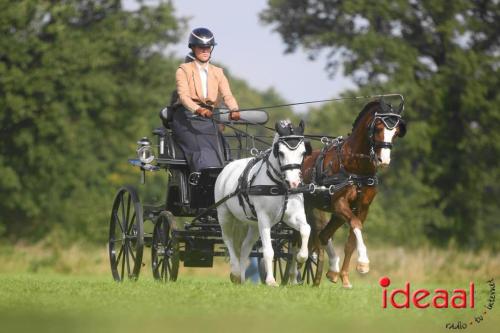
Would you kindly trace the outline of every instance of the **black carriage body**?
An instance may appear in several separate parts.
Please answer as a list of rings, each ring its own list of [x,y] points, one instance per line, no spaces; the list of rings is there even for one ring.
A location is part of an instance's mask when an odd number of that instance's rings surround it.
[[[187,162],[181,149],[175,141],[171,130],[166,128],[158,128],[153,131],[157,138],[157,165],[168,172],[169,178],[167,186],[165,208],[176,216],[196,216],[200,210],[213,205],[214,201],[214,187],[217,176],[221,172],[222,168],[216,168],[203,170],[197,185],[190,184],[189,180],[189,170]],[[229,151],[225,151],[226,161],[228,161]]]

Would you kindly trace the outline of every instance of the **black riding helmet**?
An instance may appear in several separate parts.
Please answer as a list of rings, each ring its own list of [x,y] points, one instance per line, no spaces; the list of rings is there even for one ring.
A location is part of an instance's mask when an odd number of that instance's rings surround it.
[[[216,45],[215,39],[213,34],[209,29],[201,27],[202,28],[197,28],[192,31],[189,37],[188,46],[190,49],[194,46],[208,46],[212,47]]]

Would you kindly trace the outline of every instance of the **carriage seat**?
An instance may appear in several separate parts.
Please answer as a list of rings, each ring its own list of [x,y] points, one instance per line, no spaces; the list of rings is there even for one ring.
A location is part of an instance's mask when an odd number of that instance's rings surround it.
[[[158,160],[157,158],[159,164],[166,164],[170,166],[187,166],[187,162],[184,154],[181,148],[175,141],[171,130],[164,127],[159,128],[155,128],[152,133],[157,137],[158,151]]]
[[[160,155],[158,162],[173,165],[188,165],[183,152],[179,145],[175,142],[170,125],[173,119],[174,106],[169,106],[162,109],[159,114],[163,127],[154,129],[152,133],[159,138],[158,143]],[[226,161],[231,161],[231,151],[227,142],[222,135],[219,137],[224,153],[224,157]],[[162,145],[163,147],[163,154],[162,151]]]
[[[160,159],[157,161],[161,163],[180,165],[187,165],[187,160],[186,162],[185,156],[182,150],[179,146],[175,141],[173,137],[171,128],[170,124],[173,120],[174,107],[170,106],[167,106],[160,111],[159,116],[161,120],[164,127],[154,129],[153,132],[154,135],[158,136],[159,140]],[[222,135],[219,137],[224,153],[224,158],[228,161],[232,160],[230,154],[230,149],[227,143]],[[164,139],[165,143],[168,147],[167,157],[162,155],[161,150],[162,145],[161,141],[162,137]]]
[[[170,129],[170,123],[173,119],[174,106],[167,106],[160,111],[159,116],[161,120],[164,127]]]

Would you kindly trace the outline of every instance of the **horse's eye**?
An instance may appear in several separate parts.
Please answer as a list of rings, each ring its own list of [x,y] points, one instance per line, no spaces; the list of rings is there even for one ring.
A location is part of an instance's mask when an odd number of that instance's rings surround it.
[[[279,151],[279,154],[280,158],[284,158],[285,154],[281,151]]]

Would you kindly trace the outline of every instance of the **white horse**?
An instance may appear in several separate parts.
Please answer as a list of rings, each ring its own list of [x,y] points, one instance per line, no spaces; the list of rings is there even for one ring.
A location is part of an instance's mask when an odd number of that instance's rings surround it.
[[[300,170],[306,153],[306,148],[303,135],[304,125],[302,120],[297,128],[288,121],[276,122],[275,126],[277,133],[274,138],[272,147],[262,159],[249,158],[233,161],[224,168],[218,177],[215,186],[215,202],[222,200],[226,197],[231,197],[217,207],[218,221],[221,226],[222,236],[230,256],[231,273],[230,278],[233,283],[243,283],[245,279],[245,271],[252,248],[260,235],[262,243],[264,261],[266,272],[266,285],[278,286],[273,275],[272,264],[274,253],[271,241],[271,228],[282,219],[289,226],[299,231],[301,238],[301,246],[296,258],[300,264],[308,258],[308,240],[311,229],[306,220],[303,195],[288,193],[287,203],[285,192],[289,189],[297,188],[301,183],[302,179]],[[236,191],[240,193],[239,197],[235,195]]]

